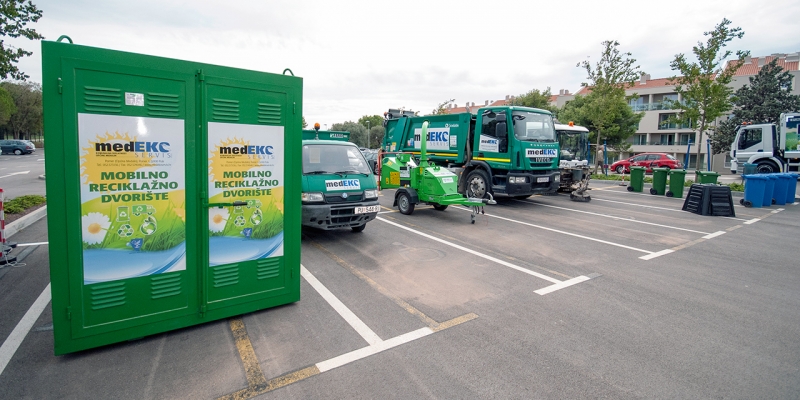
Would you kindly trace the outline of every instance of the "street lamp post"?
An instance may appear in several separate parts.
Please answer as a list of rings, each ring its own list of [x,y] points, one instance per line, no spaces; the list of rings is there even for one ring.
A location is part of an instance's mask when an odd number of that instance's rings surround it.
[[[368,145],[367,147],[369,150],[370,146],[370,128],[369,130],[370,122],[372,122],[368,120],[366,121],[367,125],[367,133]]]

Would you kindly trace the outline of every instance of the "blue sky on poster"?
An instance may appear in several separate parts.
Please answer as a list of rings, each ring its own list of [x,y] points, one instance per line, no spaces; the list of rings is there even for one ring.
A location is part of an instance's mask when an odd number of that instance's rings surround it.
[[[304,115],[309,124],[342,122],[400,107],[426,113],[445,100],[453,98],[457,104],[495,100],[537,89],[578,91],[586,73],[574,65],[581,60],[598,60],[603,39],[619,40],[622,51],[631,51],[643,70],[655,78],[672,76],[669,63],[677,53],[691,53],[691,47],[725,17],[744,29],[745,37],[730,44],[730,50],[749,49],[754,56],[800,51],[798,28],[800,9],[795,0],[756,1],[752,0],[677,0],[661,2],[607,0],[603,2],[566,0],[547,2],[518,0],[472,1],[408,1],[232,0],[224,1],[123,0],[33,0],[45,15],[34,27],[50,41],[66,33],[78,44],[278,73],[288,67],[304,80]],[[41,82],[41,61],[38,43],[11,40],[7,41],[36,53],[18,64],[34,81]]]

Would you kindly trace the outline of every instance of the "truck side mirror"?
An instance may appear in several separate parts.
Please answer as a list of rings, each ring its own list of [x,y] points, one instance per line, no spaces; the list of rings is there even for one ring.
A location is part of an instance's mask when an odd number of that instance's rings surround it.
[[[505,122],[504,121],[502,122],[498,122],[496,125],[495,136],[500,139],[504,139],[507,138],[507,126]]]

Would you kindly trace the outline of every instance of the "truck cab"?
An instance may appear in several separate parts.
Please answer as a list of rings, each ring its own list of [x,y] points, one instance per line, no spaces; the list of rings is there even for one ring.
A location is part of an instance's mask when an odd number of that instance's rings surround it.
[[[800,114],[794,113],[785,113],[780,115],[780,127],[773,123],[759,124],[744,124],[738,127],[730,150],[731,164],[731,172],[736,173],[739,165],[747,163],[756,165],[756,172],[761,173],[768,173],[784,171],[797,171],[800,166],[800,150],[798,143],[798,123],[800,123]]]
[[[375,218],[380,209],[376,179],[358,147],[342,138],[338,140],[319,140],[315,139],[303,140],[302,162],[303,166],[302,177],[302,225],[325,230],[348,228],[357,233],[363,231],[367,223]],[[324,137],[332,137],[325,133]]]

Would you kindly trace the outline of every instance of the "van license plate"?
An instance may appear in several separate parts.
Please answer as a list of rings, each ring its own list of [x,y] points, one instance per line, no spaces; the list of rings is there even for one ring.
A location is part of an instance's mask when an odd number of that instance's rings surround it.
[[[360,214],[371,213],[380,211],[380,206],[378,205],[374,205],[376,206],[356,207],[355,208],[355,214]]]
[[[541,177],[537,178],[537,180],[538,183],[549,182],[549,177]]]

